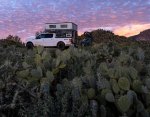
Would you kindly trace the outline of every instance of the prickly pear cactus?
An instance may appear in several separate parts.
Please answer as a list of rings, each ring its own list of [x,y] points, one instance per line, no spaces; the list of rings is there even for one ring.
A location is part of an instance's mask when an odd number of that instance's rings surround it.
[[[23,61],[22,65],[24,69],[26,69],[30,67],[30,65],[28,63],[24,62]]]
[[[36,65],[40,65],[42,62],[42,58],[40,54],[36,54],[35,57],[35,61]]]
[[[115,78],[115,69],[111,68],[110,68],[107,73],[110,78]]]
[[[62,51],[57,49],[45,49],[42,47],[35,47],[31,50],[27,50],[24,48],[20,49],[13,47],[6,48],[4,49],[0,47],[0,64],[0,115],[5,116],[14,116],[13,113],[16,115],[26,117],[39,117],[37,116],[46,117],[99,117],[97,116],[104,117],[108,116],[111,117],[149,117],[150,113],[150,68],[149,61],[145,60],[144,52],[137,47],[135,41],[135,47],[130,47],[130,45],[125,45],[109,44],[103,43],[93,47],[84,48],[80,47],[76,48],[71,47],[68,49]]]
[[[118,59],[119,64],[123,66],[124,65],[130,64],[128,63],[131,61],[131,57],[127,54],[124,53],[126,52],[122,52]]]
[[[99,67],[100,70],[102,74],[105,74],[103,75],[107,74],[108,70],[107,64],[105,63],[101,63]]]
[[[88,90],[87,94],[89,99],[93,99],[95,96],[95,92],[96,94],[95,89],[91,88],[89,89]]]
[[[29,70],[27,69],[28,70],[23,70],[17,73],[18,77],[23,78],[27,78],[29,74]]]
[[[109,102],[115,102],[115,99],[113,93],[108,93],[105,95],[105,99]]]
[[[123,77],[119,79],[118,82],[119,87],[123,90],[129,90],[130,88],[130,84],[128,79],[124,77]]]
[[[129,74],[132,80],[133,79],[134,80],[138,78],[138,73],[136,69],[132,67],[129,67],[128,70],[129,70]]]
[[[38,78],[42,78],[42,71],[41,67],[37,67],[37,69],[32,69],[31,72],[31,76],[38,79]]]
[[[101,94],[101,95],[104,99],[107,93],[111,93],[113,92],[109,89],[102,89]]]
[[[53,73],[51,71],[47,71],[46,74],[47,79],[48,78],[51,83],[54,79]]]
[[[125,96],[121,96],[117,101],[117,106],[120,111],[120,112],[125,113],[129,110],[130,106],[131,105],[130,100],[129,100],[127,95],[123,95]]]
[[[119,65],[115,66],[115,70],[114,77],[116,79],[118,79],[123,76],[123,75],[125,71],[122,66],[117,66]]]
[[[110,81],[112,89],[115,94],[118,94],[120,90],[120,89],[116,80],[115,79],[111,79]]]
[[[143,92],[142,87],[142,82],[139,80],[134,80],[132,86],[134,90],[135,91],[141,93]]]
[[[81,90],[82,86],[82,83],[81,78],[77,78],[77,77],[73,79],[72,82],[74,88],[77,88]]]
[[[128,99],[129,99],[131,104],[133,104],[133,103],[138,101],[137,95],[136,94],[133,90],[129,90],[127,93]]]

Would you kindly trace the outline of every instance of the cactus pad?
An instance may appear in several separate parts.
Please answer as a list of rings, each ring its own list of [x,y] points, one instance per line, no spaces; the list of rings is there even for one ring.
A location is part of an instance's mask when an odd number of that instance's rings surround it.
[[[113,94],[112,93],[108,93],[105,95],[105,99],[109,102],[115,102],[115,99]]]
[[[123,96],[121,96],[117,101],[117,105],[119,110],[123,113],[127,112],[130,107],[130,105],[131,105],[129,100],[127,96],[125,95]]]
[[[88,99],[93,99],[95,96],[95,89],[92,88],[88,89],[87,95],[88,93]]]
[[[139,92],[139,93],[143,92],[142,87],[142,82],[139,80],[134,80],[133,83],[133,87],[134,91]]]
[[[123,90],[129,90],[130,88],[130,84],[128,79],[124,77],[123,77],[119,79],[118,82],[119,87]]]

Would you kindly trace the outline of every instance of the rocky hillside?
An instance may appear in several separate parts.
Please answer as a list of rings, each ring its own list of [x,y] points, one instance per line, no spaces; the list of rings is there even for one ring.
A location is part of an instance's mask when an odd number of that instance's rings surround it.
[[[140,34],[130,37],[137,40],[139,40],[150,41],[150,29],[148,29],[144,31],[139,33]]]

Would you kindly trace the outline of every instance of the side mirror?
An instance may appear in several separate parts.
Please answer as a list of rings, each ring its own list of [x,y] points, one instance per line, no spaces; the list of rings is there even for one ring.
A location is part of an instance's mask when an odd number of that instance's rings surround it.
[[[40,39],[40,35],[36,37],[36,39]]]

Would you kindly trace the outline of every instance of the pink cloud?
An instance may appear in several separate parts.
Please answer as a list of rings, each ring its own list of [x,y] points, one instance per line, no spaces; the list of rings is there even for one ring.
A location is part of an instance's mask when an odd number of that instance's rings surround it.
[[[70,0],[72,1],[66,0],[11,0],[1,0],[0,9],[0,38],[5,37],[10,34],[17,35],[24,39],[35,34],[36,31],[39,31],[43,29],[44,25],[44,23],[53,22],[57,22],[70,21],[74,22],[78,24],[79,30],[80,33],[85,31],[87,29],[95,29],[101,27],[105,28],[110,27],[116,34],[125,35],[130,35],[138,33],[141,30],[143,30],[147,28],[144,24],[149,24],[150,22],[150,7],[149,0],[144,0],[144,2],[139,0],[134,1],[116,0],[100,0],[102,1],[96,0]],[[138,24],[142,26],[139,28],[134,25]],[[131,25],[132,29],[128,28],[129,23]],[[23,30],[27,30],[21,33],[16,33],[21,31]],[[129,32],[134,32],[136,33],[129,34]]]
[[[146,24],[133,24],[127,25],[120,27],[116,27],[116,30],[115,28],[114,33],[118,35],[125,36],[129,37],[130,36],[139,34],[141,31],[148,29],[150,29],[150,23]]]

